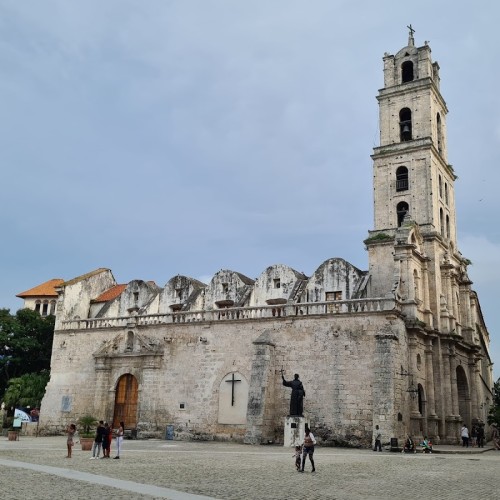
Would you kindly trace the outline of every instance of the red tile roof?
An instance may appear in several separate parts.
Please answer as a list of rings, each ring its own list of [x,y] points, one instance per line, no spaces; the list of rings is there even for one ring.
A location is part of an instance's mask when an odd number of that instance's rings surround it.
[[[62,279],[52,279],[35,287],[24,292],[23,291],[15,296],[21,298],[36,297],[57,297],[58,295],[55,289],[65,281]]]
[[[114,299],[120,295],[126,287],[128,285],[124,284],[118,284],[104,292],[96,298],[91,301],[92,303],[96,303],[107,302]]]

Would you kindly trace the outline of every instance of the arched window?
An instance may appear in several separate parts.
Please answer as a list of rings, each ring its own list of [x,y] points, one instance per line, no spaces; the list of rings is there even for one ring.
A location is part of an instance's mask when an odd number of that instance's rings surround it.
[[[408,170],[406,167],[402,166],[403,167],[399,167],[396,171],[396,191],[401,191],[408,190]]]
[[[437,135],[438,149],[439,153],[442,153],[442,130],[440,114],[438,112],[437,114]]]
[[[413,81],[414,79],[413,62],[409,61],[405,61],[402,65],[401,67],[402,79],[402,83]]]
[[[445,190],[444,188],[445,196],[445,202],[447,206],[449,201],[448,198],[448,186],[446,182],[444,186]]]
[[[449,240],[450,238],[450,224],[449,215],[446,215],[446,236]]]
[[[398,226],[399,228],[402,224],[404,220],[404,218],[407,213],[409,209],[408,203],[404,202],[399,202],[397,206],[397,216]]]
[[[442,179],[440,175],[439,176],[439,196],[440,198],[444,197],[441,195],[443,195],[442,188]]]
[[[404,108],[399,112],[400,124],[400,139],[402,142],[412,140],[412,123],[411,110],[408,108]]]
[[[444,236],[444,219],[443,210],[444,209],[440,208],[440,230],[441,236],[445,237]]]
[[[50,303],[50,310],[49,314],[52,315],[54,315],[55,314],[56,302],[57,301],[53,300]]]

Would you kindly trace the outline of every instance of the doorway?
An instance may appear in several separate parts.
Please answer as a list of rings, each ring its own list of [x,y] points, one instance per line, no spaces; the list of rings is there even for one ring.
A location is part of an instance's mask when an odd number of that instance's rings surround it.
[[[138,390],[138,383],[136,378],[131,374],[124,374],[119,379],[116,386],[113,422],[113,428],[118,428],[120,421],[123,421],[126,429],[135,429],[137,425]]]

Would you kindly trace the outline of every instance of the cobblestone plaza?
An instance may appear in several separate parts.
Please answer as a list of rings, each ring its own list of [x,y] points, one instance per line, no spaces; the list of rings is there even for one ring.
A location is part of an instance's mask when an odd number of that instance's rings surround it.
[[[235,499],[362,499],[369,498],[498,499],[498,472],[500,465],[500,453],[489,448],[482,452],[476,448],[464,449],[458,446],[438,446],[432,455],[392,453],[386,450],[380,453],[365,449],[330,448],[318,446],[315,453],[316,473],[311,475],[309,463],[304,474],[298,474],[294,467],[293,450],[279,446],[253,446],[230,443],[147,440],[125,441],[121,460],[89,460],[91,453],[81,451],[77,443],[71,459],[66,458],[66,437],[24,437],[13,443],[4,438],[0,439],[0,486],[3,499],[21,499],[35,497],[39,499],[81,499],[96,498],[129,499],[168,498],[174,500],[186,500],[200,498]]]

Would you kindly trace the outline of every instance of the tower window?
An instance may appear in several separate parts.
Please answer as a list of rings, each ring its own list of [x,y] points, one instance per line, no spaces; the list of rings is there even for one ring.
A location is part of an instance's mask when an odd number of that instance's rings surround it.
[[[446,215],[446,236],[449,240],[450,238],[450,224],[449,215]]]
[[[440,114],[438,112],[437,114],[437,134],[438,150],[441,155],[442,152],[442,130]]]
[[[444,236],[444,217],[443,210],[444,209],[440,208],[440,230],[441,236],[445,237]]]
[[[439,197],[441,198],[443,197],[442,186],[442,179],[440,175],[439,176],[438,180],[439,184]]]
[[[403,167],[399,167],[396,171],[396,191],[401,191],[408,190],[408,170],[406,167],[402,166]]]
[[[413,62],[409,61],[407,61],[402,64],[401,68],[402,76],[402,83],[413,81],[414,79]]]
[[[399,112],[400,122],[400,139],[402,142],[412,140],[412,123],[411,110],[408,108],[404,108]]]
[[[444,186],[445,190],[444,188],[445,196],[445,202],[447,206],[449,202],[448,197],[448,186],[446,182]]]
[[[398,227],[400,227],[403,223],[405,217],[408,212],[409,208],[408,204],[405,202],[399,202],[397,206],[397,211]]]

